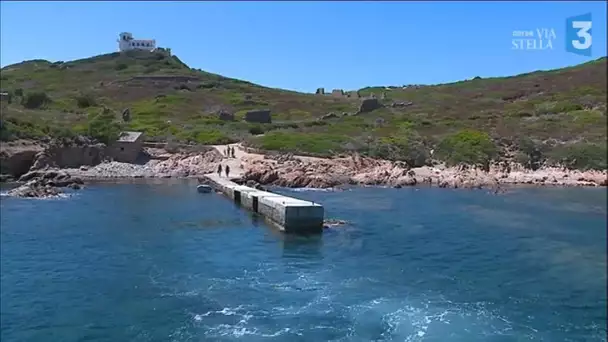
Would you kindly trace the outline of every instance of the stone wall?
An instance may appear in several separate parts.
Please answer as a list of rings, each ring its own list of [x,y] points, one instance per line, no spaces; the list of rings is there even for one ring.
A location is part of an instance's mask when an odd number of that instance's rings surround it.
[[[343,90],[341,89],[334,89],[333,91],[332,89],[331,95],[337,97],[341,97],[345,96],[345,94]]]
[[[253,111],[248,111],[245,115],[245,121],[253,123],[271,123],[271,111],[269,110],[251,110]]]
[[[259,214],[282,230],[288,233],[308,233],[312,232],[316,233],[321,232],[323,228],[324,212],[323,206],[273,193],[259,190],[244,186],[238,185],[225,179],[217,178],[217,176],[205,176],[212,187],[218,190],[238,204],[251,211]]]
[[[107,150],[107,155],[114,160],[120,162],[131,163],[135,163],[140,154],[143,150],[143,142],[140,138],[140,140],[133,142],[114,142]]]

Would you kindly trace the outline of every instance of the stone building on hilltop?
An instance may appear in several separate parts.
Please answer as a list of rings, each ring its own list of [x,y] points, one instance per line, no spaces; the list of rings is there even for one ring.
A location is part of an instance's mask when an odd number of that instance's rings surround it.
[[[156,40],[152,39],[153,40],[140,40],[134,39],[131,33],[127,32],[123,32],[119,34],[119,39],[117,40],[119,47],[119,51],[123,52],[131,50],[141,50],[154,51],[156,48]]]

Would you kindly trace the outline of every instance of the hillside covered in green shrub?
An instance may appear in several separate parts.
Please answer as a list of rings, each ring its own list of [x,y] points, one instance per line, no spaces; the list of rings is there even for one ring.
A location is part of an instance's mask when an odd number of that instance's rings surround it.
[[[324,156],[355,152],[379,158],[407,161],[411,165],[425,165],[433,158],[452,164],[467,163],[486,164],[491,160],[513,158],[533,168],[544,160],[566,164],[574,168],[606,168],[606,58],[567,68],[536,72],[510,77],[468,80],[454,83],[429,86],[405,86],[371,87],[358,90],[361,97],[309,94],[270,88],[190,68],[177,58],[162,52],[113,53],[70,62],[28,61],[1,68],[0,89],[9,94],[4,104],[0,132],[1,141],[84,134],[105,142],[111,142],[121,130],[144,131],[149,139],[155,141],[176,141],[200,144],[218,144],[242,141],[249,146],[261,149]],[[255,124],[242,121],[246,112],[255,109],[271,109],[272,124]],[[375,96],[382,106],[372,111],[358,113],[362,98]],[[220,120],[220,113],[233,114],[234,121]],[[126,109],[129,120],[122,119]]]

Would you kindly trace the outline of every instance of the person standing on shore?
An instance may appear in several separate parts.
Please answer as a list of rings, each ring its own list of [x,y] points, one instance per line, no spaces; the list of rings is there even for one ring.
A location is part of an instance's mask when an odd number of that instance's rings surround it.
[[[235,151],[234,147],[235,146],[231,147],[231,152],[232,158],[235,158]]]
[[[225,170],[226,178],[230,177],[229,176],[230,168],[227,164],[225,167]]]
[[[222,166],[220,163],[218,166],[217,172],[219,177],[221,177],[222,170]]]

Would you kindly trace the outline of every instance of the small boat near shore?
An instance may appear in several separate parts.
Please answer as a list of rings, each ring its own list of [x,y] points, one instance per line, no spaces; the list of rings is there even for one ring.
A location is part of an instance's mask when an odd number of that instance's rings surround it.
[[[197,191],[200,193],[211,193],[212,191],[212,187],[208,185],[202,184],[201,184],[197,186]]]

